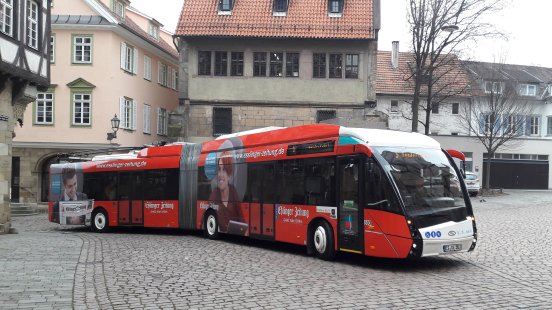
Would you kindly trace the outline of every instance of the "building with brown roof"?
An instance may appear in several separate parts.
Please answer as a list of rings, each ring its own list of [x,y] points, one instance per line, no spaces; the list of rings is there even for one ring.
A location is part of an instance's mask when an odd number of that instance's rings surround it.
[[[377,34],[380,27],[379,0],[301,0],[238,0],[196,0],[184,2],[175,35],[180,52],[180,104],[185,125],[181,133],[182,138],[189,140],[204,140],[223,134],[267,126],[289,126],[320,122],[331,118],[364,119],[367,108],[375,103]]]
[[[552,188],[552,171],[549,163],[552,155],[552,69],[540,67],[465,61],[454,58],[441,70],[441,80],[435,84],[435,88],[442,91],[441,98],[436,98],[440,103],[432,108],[430,122],[430,132],[442,145],[445,149],[449,148],[461,150],[467,156],[467,170],[476,173],[483,180],[487,161],[491,160],[491,186],[497,188],[545,189]],[[398,44],[394,44],[395,49],[391,51],[378,51],[378,57],[376,91],[377,95],[377,109],[388,117],[389,129],[411,131],[411,103],[414,90],[409,78],[412,73],[410,69],[413,58],[411,53],[399,53]],[[474,108],[476,104],[484,103],[491,92],[499,94],[505,90],[506,85],[512,86],[514,104],[528,105],[524,115],[512,115],[513,112],[505,111],[496,117],[496,134],[501,135],[509,128],[516,127],[517,135],[512,141],[499,148],[493,158],[488,159],[487,152],[476,136],[489,127],[489,112],[483,107],[479,109]],[[467,113],[473,127],[478,133],[466,128],[464,119]],[[427,89],[422,89],[422,106]],[[420,108],[420,119],[423,119],[425,111]],[[510,124],[515,120],[522,120],[514,125]]]
[[[411,106],[414,89],[413,71],[414,55],[409,52],[399,52],[398,47],[398,42],[393,42],[394,51],[378,51],[377,78],[376,84],[377,102],[377,109],[388,116],[389,128],[397,130],[410,130]],[[462,132],[456,127],[447,126],[459,114],[461,105],[469,103],[471,96],[469,78],[460,60],[455,55],[449,55],[441,61],[439,66],[435,70],[434,76],[436,81],[433,85],[433,96],[432,105],[429,109],[430,117],[430,133],[434,135],[442,134],[451,135],[467,135],[467,132]],[[427,84],[421,90],[421,105],[427,107]],[[426,109],[420,108],[419,117],[421,121],[425,121]],[[418,129],[423,133],[425,127],[421,124]]]

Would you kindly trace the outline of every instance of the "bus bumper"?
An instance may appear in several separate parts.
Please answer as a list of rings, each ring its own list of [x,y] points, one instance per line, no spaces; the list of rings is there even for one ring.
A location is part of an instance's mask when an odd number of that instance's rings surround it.
[[[423,240],[423,246],[422,257],[429,256],[448,254],[453,254],[463,252],[468,252],[472,246],[476,239],[472,236],[467,237],[454,239],[440,240]]]

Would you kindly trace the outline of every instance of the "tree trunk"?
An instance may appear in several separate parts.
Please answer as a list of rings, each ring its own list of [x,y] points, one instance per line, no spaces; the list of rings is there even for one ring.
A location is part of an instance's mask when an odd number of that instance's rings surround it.
[[[492,154],[488,153],[488,159],[486,163],[485,162],[486,166],[485,180],[485,184],[484,186],[486,190],[490,189],[491,165],[491,158],[492,158],[494,154]]]
[[[415,90],[415,91],[412,103],[412,132],[418,132],[418,124],[419,104],[419,90]]]

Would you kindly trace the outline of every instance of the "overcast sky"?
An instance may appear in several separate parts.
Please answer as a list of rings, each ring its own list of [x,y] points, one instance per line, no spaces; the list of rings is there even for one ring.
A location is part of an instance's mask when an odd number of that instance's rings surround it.
[[[552,36],[549,32],[549,22],[552,10],[552,0],[505,0],[507,5],[502,12],[491,19],[495,24],[497,28],[508,36],[508,41],[489,40],[481,41],[470,49],[472,53],[466,56],[474,60],[487,61],[492,61],[504,58],[506,63],[552,67],[552,54],[549,49],[552,45]],[[409,51],[409,32],[406,15],[407,0],[381,0],[382,12],[382,21],[378,44],[380,50],[390,50],[392,41],[396,40],[400,42],[400,51]],[[146,14],[156,19],[163,24],[165,29],[174,33],[184,0],[131,0],[131,5]]]

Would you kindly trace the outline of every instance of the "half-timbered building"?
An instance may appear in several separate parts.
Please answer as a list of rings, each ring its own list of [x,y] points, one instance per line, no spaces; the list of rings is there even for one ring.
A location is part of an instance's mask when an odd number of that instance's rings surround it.
[[[15,126],[20,126],[24,124],[23,114],[28,103],[36,99],[37,92],[48,88],[50,79],[49,62],[50,22],[50,12],[51,0],[0,0],[0,234],[9,232],[10,228],[10,211],[9,213],[11,183],[19,180],[12,178],[12,170],[17,168],[17,163],[12,163],[12,142]]]

